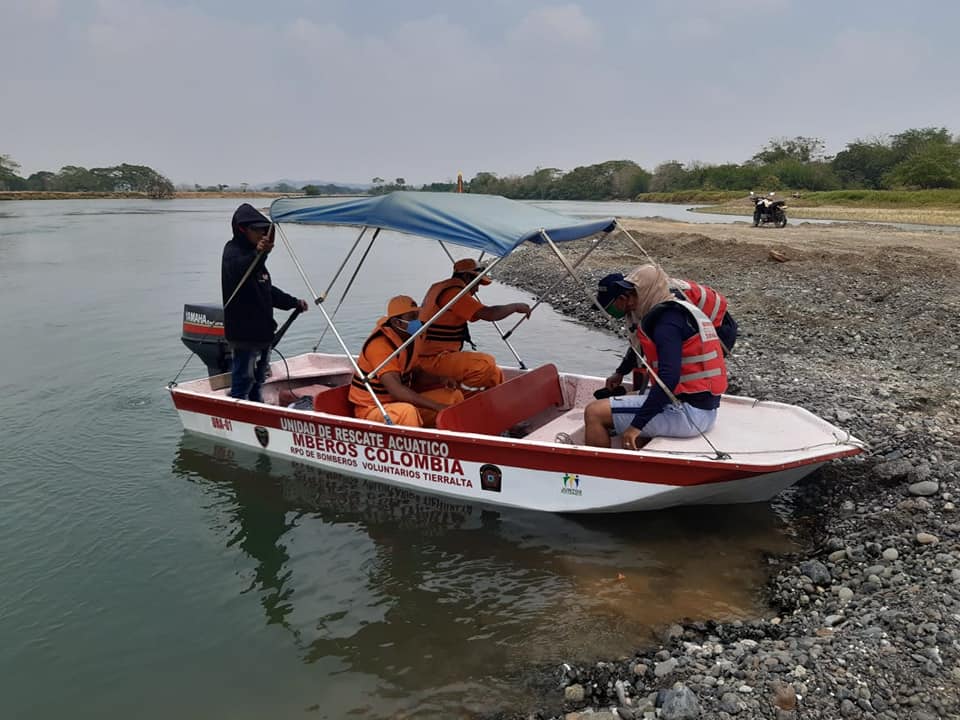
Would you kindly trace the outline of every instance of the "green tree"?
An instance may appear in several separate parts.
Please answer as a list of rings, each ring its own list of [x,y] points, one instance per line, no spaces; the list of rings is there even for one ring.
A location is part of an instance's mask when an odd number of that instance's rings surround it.
[[[655,168],[649,183],[649,190],[652,192],[670,192],[680,190],[691,189],[689,175],[680,161],[670,161],[660,164]]]
[[[56,175],[52,182],[53,190],[65,192],[108,192],[113,190],[112,184],[107,188],[104,178],[81,166],[64,166]]]
[[[880,140],[865,141],[857,140],[847,144],[846,149],[838,153],[832,160],[833,170],[844,187],[878,189],[883,187],[883,178],[892,169],[896,162],[894,153],[889,144]]]
[[[54,173],[47,171],[39,171],[29,176],[26,181],[26,189],[34,191],[48,191],[53,189],[53,185],[56,177]]]
[[[6,154],[0,154],[0,173],[19,174],[21,167],[17,162],[12,159],[10,155]]]
[[[792,138],[775,138],[770,140],[765,147],[753,156],[752,161],[762,164],[770,164],[784,160],[792,160],[802,162],[809,162],[823,158],[825,144],[822,139],[799,136]]]
[[[319,186],[312,184],[310,184],[305,186],[301,189],[304,194],[308,196],[317,196],[321,194]]]
[[[496,174],[488,172],[478,172],[467,184],[468,192],[480,194],[500,194],[499,190],[501,183]]]
[[[829,163],[821,162],[805,162],[789,159],[785,159],[762,167],[764,171],[777,178],[778,183],[776,187],[770,185],[770,189],[777,189],[786,188],[812,190],[825,190],[838,189],[840,184]]]
[[[915,152],[911,156],[895,166],[885,177],[886,186],[927,189],[934,188],[953,188],[960,187],[960,146],[953,144],[944,144],[932,143]]]
[[[929,127],[920,129],[910,129],[893,136],[891,140],[891,149],[893,153],[895,163],[901,162],[922,151],[929,146],[948,146],[952,144],[951,136],[946,128],[939,128]]]
[[[752,164],[741,165],[730,163],[718,165],[707,165],[702,167],[700,174],[700,188],[712,190],[748,190],[760,187],[760,174],[759,166]]]
[[[0,154],[0,190],[19,190],[26,189],[26,181],[18,175],[22,167],[7,154]]]

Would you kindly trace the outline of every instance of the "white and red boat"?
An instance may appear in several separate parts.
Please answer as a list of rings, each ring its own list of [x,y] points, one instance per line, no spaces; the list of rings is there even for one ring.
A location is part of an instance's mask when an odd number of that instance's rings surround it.
[[[831,460],[861,453],[863,443],[799,406],[724,395],[715,427],[701,438],[654,438],[638,451],[622,450],[616,437],[612,449],[584,446],[583,409],[605,382],[599,377],[561,373],[552,363],[533,369],[504,367],[505,383],[441,411],[434,429],[404,427],[354,418],[347,397],[356,362],[322,305],[327,295],[317,295],[281,230],[281,236],[323,314],[344,350],[343,354],[306,353],[272,365],[262,404],[229,398],[229,374],[213,374],[226,367],[220,307],[187,305],[184,316],[184,340],[205,357],[211,376],[170,386],[170,393],[186,430],[249,446],[342,473],[463,500],[555,512],[618,512],[654,509],[677,505],[764,502]],[[270,207],[273,221],[356,226],[363,229],[334,278],[338,277],[367,230],[389,229],[472,248],[493,256],[485,274],[522,242],[547,242],[575,279],[577,264],[611,232],[623,231],[614,220],[578,220],[494,196],[400,192],[378,197],[348,200],[282,199]],[[573,265],[558,251],[557,242],[595,236],[592,247]],[[522,438],[510,435],[519,425],[525,429]]]

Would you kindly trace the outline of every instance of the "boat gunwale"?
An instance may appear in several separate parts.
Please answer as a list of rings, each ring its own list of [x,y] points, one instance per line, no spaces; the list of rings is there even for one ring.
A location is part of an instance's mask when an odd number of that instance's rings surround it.
[[[570,445],[439,429],[387,425],[383,423],[313,410],[280,407],[251,401],[225,397],[175,386],[168,388],[179,412],[176,396],[188,396],[202,403],[225,409],[242,409],[244,418],[230,417],[230,413],[212,413],[189,409],[184,411],[222,417],[247,422],[246,415],[250,412],[281,416],[293,414],[309,420],[326,422],[364,430],[399,435],[409,435],[437,440],[453,439],[479,445],[516,450],[529,450],[534,448],[551,455],[564,455],[579,459],[597,458],[611,460],[627,460],[630,464],[643,463],[654,465],[681,466],[708,469],[727,469],[759,474],[780,471],[852,456],[862,453],[864,449],[852,442],[860,442],[851,436],[851,442],[837,442],[839,450],[811,455],[784,463],[762,464],[705,457],[678,457],[675,451],[639,450],[635,451],[612,448],[593,448],[581,445]],[[798,409],[823,422],[818,416],[800,407],[782,403],[775,403],[793,409]],[[631,482],[649,482],[641,479],[609,478],[613,480]],[[727,481],[722,478],[693,484],[704,484]],[[708,455],[709,451],[694,453],[701,456]]]

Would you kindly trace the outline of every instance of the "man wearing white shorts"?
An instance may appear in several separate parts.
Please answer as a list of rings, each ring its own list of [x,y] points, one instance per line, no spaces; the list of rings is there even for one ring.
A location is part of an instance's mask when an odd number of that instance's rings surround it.
[[[598,304],[609,312],[623,293],[636,291],[639,321],[635,340],[639,350],[660,381],[651,383],[650,390],[640,395],[628,395],[595,400],[585,407],[585,444],[599,447],[610,447],[610,429],[621,435],[623,449],[636,449],[640,437],[693,437],[712,428],[717,419],[721,396],[727,385],[726,369],[722,346],[712,322],[696,305],[674,298],[668,287],[668,278],[661,268],[648,264],[633,272],[633,283],[625,283],[619,275],[609,275],[601,280],[597,298]]]

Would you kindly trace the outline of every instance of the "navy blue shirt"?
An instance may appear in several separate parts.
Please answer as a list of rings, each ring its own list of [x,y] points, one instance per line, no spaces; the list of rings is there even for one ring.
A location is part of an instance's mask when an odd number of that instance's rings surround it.
[[[688,311],[676,303],[668,303],[664,308],[658,309],[650,336],[656,346],[658,366],[656,372],[665,385],[673,391],[680,382],[682,347],[684,342],[694,336],[698,332]],[[662,411],[671,401],[660,385],[651,378],[649,395],[630,424],[640,430],[651,419]],[[704,392],[678,395],[678,399],[701,409],[709,410],[719,407],[720,398],[709,392]]]

